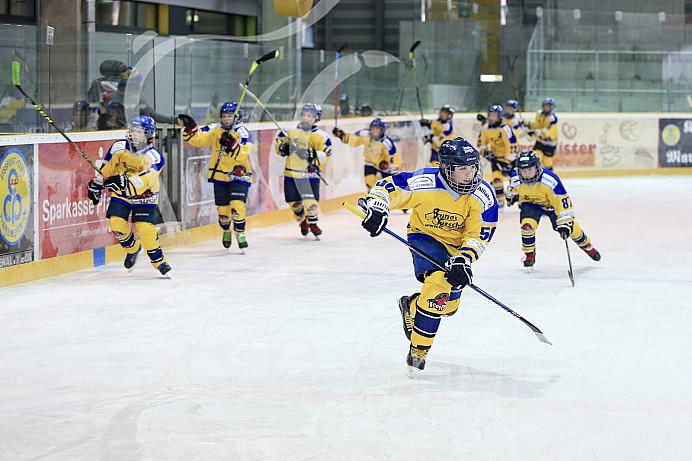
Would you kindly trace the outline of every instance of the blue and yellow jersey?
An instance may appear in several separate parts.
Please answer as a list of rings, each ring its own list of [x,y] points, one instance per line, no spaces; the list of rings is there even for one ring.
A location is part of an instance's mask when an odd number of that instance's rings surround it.
[[[118,140],[112,145],[104,158],[105,163],[101,169],[102,176],[97,176],[94,180],[97,185],[103,187],[103,179],[114,175],[123,174],[128,177],[128,183],[124,191],[111,193],[111,200],[130,206],[145,207],[157,207],[160,187],[159,174],[165,163],[164,159],[160,152],[152,145],[133,153],[128,140]]]
[[[516,113],[511,116],[506,116],[504,120],[512,129],[518,141],[521,131],[521,120],[517,114]]]
[[[548,116],[543,115],[543,113],[539,111],[536,115],[535,121],[529,123],[529,129],[537,131],[537,141],[546,146],[557,146],[558,132],[558,124],[557,126],[558,118],[552,111]]]
[[[478,144],[478,149],[482,156],[485,151],[490,151],[496,156],[498,160],[508,163],[515,160],[519,148],[517,136],[511,126],[503,121],[496,127],[490,127],[487,123],[483,126],[479,135]]]
[[[284,173],[285,178],[294,179],[308,179],[311,181],[319,181],[318,174],[322,168],[328,161],[331,155],[331,141],[325,131],[315,127],[311,131],[305,132],[298,126],[295,128],[287,131],[286,134],[291,138],[290,140],[281,133],[276,136],[274,144],[276,153],[280,155],[279,146],[283,141],[289,144],[289,154],[286,158]],[[295,149],[293,143],[297,148],[302,150],[312,148],[317,152],[317,157],[311,164],[305,159],[301,159]]]
[[[202,147],[211,146],[212,150],[207,177],[208,181],[213,183],[226,184],[232,181],[241,183],[250,186],[252,182],[252,172],[248,157],[252,150],[252,137],[241,121],[233,126],[229,134],[239,141],[239,147],[232,152],[227,148],[222,148],[220,141],[221,136],[226,130],[219,124],[213,124],[199,128],[196,132],[190,134],[187,130],[183,130],[183,139],[194,147]]]
[[[574,211],[572,203],[560,179],[554,172],[547,170],[543,170],[539,181],[533,184],[526,184],[521,182],[518,171],[515,169],[512,174],[508,189],[508,193],[513,194],[519,194],[519,199],[522,206],[532,206],[548,212],[554,211],[558,217],[566,215],[574,216]]]
[[[356,136],[355,134],[345,133],[343,139],[342,137],[341,142],[347,144],[351,147],[355,147],[364,146],[363,154],[366,167],[367,166],[371,166],[379,170],[382,162],[386,162],[388,166],[390,162],[390,157],[388,147],[380,141],[374,141],[368,136]]]
[[[389,167],[387,172],[391,174],[395,174],[401,171],[401,158],[397,148],[394,142],[390,137],[385,135],[380,141],[386,148],[388,152],[389,156]]]
[[[383,199],[389,202],[390,209],[410,209],[411,213],[407,232],[410,240],[431,238],[444,244],[451,255],[461,255],[471,262],[476,261],[483,253],[494,234],[498,219],[498,205],[491,187],[483,180],[472,195],[460,195],[448,187],[437,168],[425,168],[414,172],[403,172],[380,180],[371,190],[368,196]]]
[[[431,128],[433,137],[431,145],[432,150],[438,151],[440,147],[444,141],[454,139],[456,136],[452,120],[451,119],[443,123],[439,120],[432,120],[430,127]]]

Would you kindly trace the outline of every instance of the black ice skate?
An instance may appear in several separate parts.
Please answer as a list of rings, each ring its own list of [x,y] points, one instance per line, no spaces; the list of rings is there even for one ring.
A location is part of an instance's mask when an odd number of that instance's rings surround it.
[[[133,269],[137,261],[138,257],[142,250],[142,248],[141,243],[137,251],[133,253],[129,253],[127,254],[124,262],[124,267],[129,271],[127,272],[132,272]]]
[[[410,296],[403,296],[399,299],[398,304],[401,313],[403,324],[404,332],[408,340],[410,341],[414,320],[412,316],[411,317],[410,305],[413,300],[421,294],[419,293],[415,293]]]
[[[170,272],[172,268],[171,267],[167,262],[165,262],[161,264],[157,268],[161,274],[165,276]]]
[[[411,344],[409,352],[407,356],[407,374],[411,379],[417,375],[418,371],[422,371],[425,367],[425,360],[429,349],[415,346]]]

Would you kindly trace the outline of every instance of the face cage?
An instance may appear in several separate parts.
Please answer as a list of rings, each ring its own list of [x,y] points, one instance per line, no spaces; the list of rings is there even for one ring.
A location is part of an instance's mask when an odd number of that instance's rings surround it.
[[[228,129],[228,128],[233,126],[237,123],[242,119],[242,114],[241,116],[240,112],[234,116],[233,117],[234,112],[225,112],[219,114],[219,123],[224,129]],[[227,114],[231,115],[231,122],[228,124],[224,124],[223,121],[223,114]]]
[[[149,144],[149,140],[154,136],[141,127],[135,127],[131,126],[128,128],[128,132],[127,136],[130,143],[135,150],[135,151],[139,151],[146,147]],[[137,128],[142,130],[145,139],[142,141],[134,141],[132,135],[132,128]]]
[[[452,175],[455,167],[464,165],[447,165],[441,162],[439,167],[442,175],[449,187],[460,195],[469,195],[473,193],[481,183],[483,176],[483,167],[481,163],[476,164],[477,169],[475,174],[469,182],[470,183],[458,183],[452,180]]]
[[[542,167],[539,165],[534,165],[528,168],[531,168],[535,166],[536,170],[536,174],[530,178],[528,178],[528,179],[523,176],[521,172],[522,168],[517,167],[517,171],[520,181],[525,184],[533,184],[537,183],[542,173]]]

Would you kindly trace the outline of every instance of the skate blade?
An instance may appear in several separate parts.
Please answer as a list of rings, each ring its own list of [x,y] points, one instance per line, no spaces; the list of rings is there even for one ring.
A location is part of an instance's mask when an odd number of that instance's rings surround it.
[[[415,378],[419,371],[419,369],[415,367],[411,366],[407,366],[406,375],[410,378]]]

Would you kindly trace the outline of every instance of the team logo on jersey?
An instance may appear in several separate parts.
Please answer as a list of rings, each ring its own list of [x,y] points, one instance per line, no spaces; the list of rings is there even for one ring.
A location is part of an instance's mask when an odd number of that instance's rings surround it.
[[[667,124],[663,129],[661,134],[663,142],[667,145],[671,147],[677,145],[680,140],[681,135],[680,130],[675,124]]]
[[[247,171],[246,167],[245,167],[241,165],[235,165],[231,173],[228,174],[230,175],[232,180],[250,181],[250,175]]]
[[[429,308],[438,310],[439,311],[443,311],[446,309],[447,303],[449,300],[450,295],[447,293],[442,293],[437,295],[434,299],[428,299]]]
[[[462,216],[456,213],[450,212],[436,208],[431,212],[427,213],[425,216],[428,221],[432,222],[434,226],[439,227],[444,227],[450,229],[456,229],[462,226],[463,221]]]
[[[4,241],[10,245],[17,245],[25,233],[28,224],[31,207],[31,188],[29,170],[23,154],[15,148],[10,148],[0,160],[0,201],[2,208],[0,215],[0,233]]]

